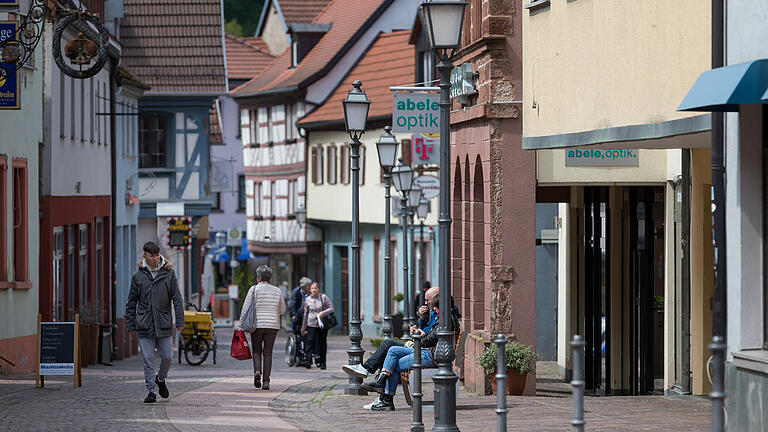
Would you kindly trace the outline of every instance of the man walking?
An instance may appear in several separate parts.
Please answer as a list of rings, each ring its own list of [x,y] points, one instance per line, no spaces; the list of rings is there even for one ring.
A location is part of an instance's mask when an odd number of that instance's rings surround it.
[[[302,277],[300,280],[299,286],[293,289],[291,297],[291,304],[290,313],[292,324],[292,329],[295,334],[300,334],[303,318],[303,307],[305,298],[309,295],[312,280],[307,277]]]
[[[272,360],[273,348],[277,334],[280,328],[280,316],[287,310],[280,288],[270,284],[273,270],[268,266],[262,265],[256,268],[256,278],[257,284],[250,289],[244,301],[243,312],[252,306],[255,328],[251,335],[252,355],[254,371],[254,387],[269,390]]]
[[[126,307],[126,324],[129,332],[137,332],[144,363],[145,385],[149,392],[143,403],[156,403],[156,396],[154,390],[157,385],[161,397],[168,398],[169,392],[165,382],[172,360],[173,330],[174,324],[171,313],[175,311],[175,326],[180,332],[184,327],[184,317],[183,300],[179,290],[177,278],[173,268],[173,264],[162,256],[158,244],[148,241],[143,247],[143,258],[137,263],[138,269],[133,277]],[[155,349],[161,357],[160,367],[156,376],[153,361]]]

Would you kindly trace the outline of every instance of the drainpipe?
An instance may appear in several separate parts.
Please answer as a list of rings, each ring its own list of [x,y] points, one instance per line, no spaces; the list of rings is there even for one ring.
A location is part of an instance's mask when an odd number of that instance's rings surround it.
[[[110,211],[110,277],[111,317],[112,351],[113,357],[116,347],[115,341],[116,333],[116,286],[117,282],[116,269],[116,216],[117,189],[116,170],[116,134],[115,127],[116,120],[115,115],[109,115],[110,135],[111,196]],[[110,56],[110,65],[112,73],[109,80],[109,113],[114,114],[116,111],[116,102],[115,98],[116,82],[119,73],[117,60]],[[105,362],[112,362],[108,358]]]
[[[712,390],[710,396],[712,403],[712,431],[722,431],[724,427],[724,400],[725,396],[724,381],[724,374],[727,324],[726,307],[727,299],[726,292],[726,243],[725,220],[725,195],[724,184],[725,178],[724,155],[724,115],[720,112],[712,112],[711,142],[711,169],[714,200],[713,222],[714,258],[715,281],[713,305],[713,340],[709,347],[713,356]],[[712,20],[712,69],[723,67],[724,62],[724,0],[712,0],[711,6]]]
[[[690,176],[690,149],[682,149],[681,192],[681,256],[681,265],[682,269],[681,276],[681,344],[682,355],[681,368],[681,394],[691,394],[690,377],[690,246],[690,189],[691,185]]]

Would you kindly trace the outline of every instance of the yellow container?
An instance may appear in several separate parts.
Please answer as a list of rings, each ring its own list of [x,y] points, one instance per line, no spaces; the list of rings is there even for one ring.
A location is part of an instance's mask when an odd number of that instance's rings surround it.
[[[196,328],[198,333],[209,339],[213,328],[213,322],[211,313],[207,312],[202,312],[188,311],[184,310],[185,327],[181,334],[184,336],[190,336],[194,334]]]

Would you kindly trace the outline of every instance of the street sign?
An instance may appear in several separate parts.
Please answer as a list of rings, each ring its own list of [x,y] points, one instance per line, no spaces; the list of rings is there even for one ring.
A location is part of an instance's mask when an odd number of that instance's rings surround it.
[[[395,92],[393,95],[393,105],[392,132],[398,133],[440,133],[440,117],[439,94],[435,93],[423,93]]]
[[[439,195],[440,186],[438,178],[430,175],[424,175],[417,177],[413,182],[418,185],[422,188],[422,195],[424,198],[431,199]]]
[[[20,109],[20,83],[16,70],[16,65],[3,62],[0,61],[0,109],[7,110],[16,110]],[[0,41],[14,37],[18,24],[16,21],[0,21]],[[10,5],[11,3],[4,2],[0,5]]]
[[[228,233],[227,238],[227,246],[234,246],[236,247],[241,245],[241,235],[240,231],[236,228],[231,228]]]
[[[168,244],[170,248],[184,249],[191,246],[191,222],[189,218],[168,218]]]
[[[430,134],[422,133],[412,135],[411,146],[412,144],[412,164],[417,166],[422,165],[439,165],[440,134],[438,133]]]

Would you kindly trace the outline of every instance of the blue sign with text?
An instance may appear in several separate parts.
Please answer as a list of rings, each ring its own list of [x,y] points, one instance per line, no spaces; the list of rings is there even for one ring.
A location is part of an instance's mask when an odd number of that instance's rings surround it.
[[[19,95],[20,85],[16,70],[16,65],[3,62],[0,61],[0,109],[20,109],[20,99]],[[0,41],[4,41],[10,38],[15,38],[18,23],[14,21],[0,21]]]
[[[17,0],[0,0],[0,7],[5,6],[17,6],[19,5],[19,1]]]

